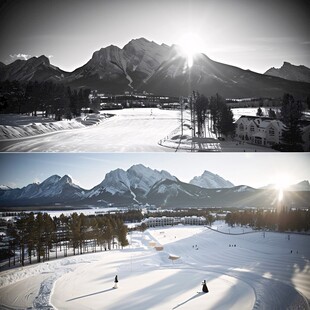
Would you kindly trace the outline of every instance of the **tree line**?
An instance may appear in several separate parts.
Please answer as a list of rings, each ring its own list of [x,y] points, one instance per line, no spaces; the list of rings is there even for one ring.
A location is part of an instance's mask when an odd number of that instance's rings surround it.
[[[281,211],[267,210],[269,211],[264,210],[254,211],[247,210],[243,211],[234,211],[230,213],[227,213],[225,220],[230,226],[238,225],[245,226],[249,226],[255,229],[270,229],[270,230],[283,232],[284,231],[296,231],[301,232],[310,230],[310,210],[286,210],[284,207]]]
[[[145,218],[154,217],[183,217],[190,216],[205,217],[208,225],[210,225],[217,219],[208,211],[210,210],[203,209],[199,209],[192,208],[188,209],[179,209],[168,211],[155,212],[149,213],[145,215]]]
[[[211,124],[212,122],[211,129],[217,136],[233,136],[235,132],[235,127],[233,115],[231,108],[227,106],[225,98],[224,98],[218,94],[210,97],[210,100],[203,95],[197,92],[193,92],[193,98],[190,107],[192,112],[195,116],[197,124],[197,132],[198,136],[202,136],[205,131],[205,122],[210,112]]]
[[[302,145],[304,142],[302,138],[302,114],[306,107],[310,108],[310,97],[307,97],[306,104],[305,106],[300,100],[295,100],[291,94],[287,93],[283,95],[282,102],[279,113],[276,113],[273,109],[269,108],[268,113],[268,117],[272,119],[278,119],[284,124],[284,128],[282,132],[281,142],[273,147],[274,149],[282,151],[303,151],[303,147]],[[264,116],[263,110],[259,107],[256,114],[257,116],[262,117]]]
[[[89,107],[89,99],[90,89],[71,89],[68,85],[67,87],[62,84],[49,81],[42,82],[32,81],[25,83],[21,83],[18,81],[9,81],[8,80],[0,82],[0,113],[30,113],[36,116],[38,111],[43,111],[45,117],[52,116],[57,120],[59,120],[63,117],[69,119],[80,115],[82,107]]]
[[[16,252],[20,253],[19,258],[20,264],[24,266],[26,258],[31,265],[33,257],[36,257],[36,262],[49,260],[51,251],[55,251],[55,257],[57,259],[60,251],[64,257],[68,255],[69,250],[73,251],[73,255],[80,254],[91,251],[96,252],[99,246],[100,251],[109,250],[113,247],[118,246],[122,247],[128,245],[127,236],[127,227],[121,218],[116,214],[94,215],[86,216],[82,213],[80,214],[74,213],[68,216],[62,214],[58,217],[52,217],[47,213],[41,213],[35,214],[33,212],[22,214],[16,221],[8,224],[7,230],[7,234],[9,238],[9,265],[11,265],[11,255],[15,266],[16,260]]]

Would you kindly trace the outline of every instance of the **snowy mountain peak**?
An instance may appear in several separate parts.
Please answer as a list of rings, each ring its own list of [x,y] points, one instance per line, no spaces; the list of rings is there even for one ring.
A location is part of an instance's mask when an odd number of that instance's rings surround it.
[[[8,190],[13,189],[8,186],[4,185],[0,185],[0,190]]]
[[[126,171],[122,169],[118,169],[111,171],[107,173],[103,181],[97,186],[92,189],[88,195],[89,197],[98,196],[105,192],[107,192],[113,195],[120,194],[128,193],[133,197],[136,202],[139,197],[140,198],[147,194],[150,189],[154,184],[160,180],[169,179],[173,180],[177,179],[164,170],[160,172],[152,169],[141,164],[137,164],[132,166]]]
[[[58,182],[61,178],[59,175],[53,175],[51,176],[42,182],[41,184],[54,184]]]
[[[189,183],[203,188],[229,188],[235,186],[229,181],[224,179],[216,174],[214,174],[210,172],[205,170],[201,176],[197,176],[193,178]]]
[[[64,175],[59,181],[59,183],[64,184],[69,183],[67,184],[72,184],[73,182],[71,177],[67,175]]]

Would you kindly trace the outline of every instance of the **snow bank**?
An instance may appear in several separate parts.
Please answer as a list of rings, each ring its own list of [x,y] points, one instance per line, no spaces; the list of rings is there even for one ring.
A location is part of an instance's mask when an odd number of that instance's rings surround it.
[[[0,118],[0,140],[13,139],[35,136],[59,131],[76,129],[83,128],[87,126],[98,124],[108,116],[104,114],[103,115],[95,114],[91,114],[84,117],[80,117],[72,120],[51,121],[51,119],[39,117],[31,117],[15,115],[8,115],[6,118],[3,114]]]

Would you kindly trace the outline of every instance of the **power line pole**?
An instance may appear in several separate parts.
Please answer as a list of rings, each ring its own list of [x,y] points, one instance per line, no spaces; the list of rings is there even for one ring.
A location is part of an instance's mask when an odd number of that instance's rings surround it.
[[[180,97],[179,100],[181,111],[181,140],[183,136],[183,101],[184,103],[183,97]]]

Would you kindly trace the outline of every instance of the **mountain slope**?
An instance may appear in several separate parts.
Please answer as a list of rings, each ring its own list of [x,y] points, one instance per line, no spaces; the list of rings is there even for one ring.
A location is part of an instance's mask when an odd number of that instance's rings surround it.
[[[140,164],[131,167],[126,171],[121,169],[117,169],[108,173],[100,184],[96,186],[87,193],[85,197],[95,200],[105,200],[108,198],[113,201],[115,201],[121,197],[128,199],[132,203],[139,203],[145,201],[145,196],[156,182],[167,179],[174,180],[177,179],[165,171],[161,171],[153,170]]]
[[[310,83],[302,82],[303,80],[310,81],[304,78],[293,81],[269,75],[257,73],[214,61],[203,54],[195,54],[193,66],[189,69],[185,58],[177,45],[169,46],[149,41],[144,38],[140,38],[131,41],[122,48],[111,45],[94,52],[91,59],[84,65],[70,73],[65,72],[50,64],[48,58],[42,56],[38,58],[34,57],[26,61],[18,60],[8,66],[0,65],[0,80],[6,79],[24,81],[35,80],[42,81],[47,80],[58,81],[73,87],[86,87],[107,93],[116,94],[121,94],[125,91],[149,92],[158,95],[181,96],[188,96],[194,89],[208,96],[218,93],[227,98],[258,97],[282,97],[284,93],[290,93],[299,98],[303,98],[310,94]]]
[[[147,203],[170,208],[193,207],[231,207],[242,208],[246,207],[261,208],[276,208],[280,206],[309,207],[310,195],[310,186],[308,181],[303,181],[283,192],[283,201],[278,201],[279,193],[278,189],[255,189],[245,185],[222,188],[205,188],[192,184],[182,182],[168,172],[155,170],[141,165],[134,165],[127,170],[117,169],[107,173],[103,181],[91,190],[86,190],[74,184],[71,178],[66,175],[62,177],[55,175],[51,176],[41,183],[30,184],[22,188],[11,189],[4,186],[0,186],[0,207],[21,206],[31,206],[35,205],[42,206],[58,204],[75,206],[86,205],[106,206],[113,204],[120,206],[130,206],[134,204]],[[224,185],[232,184],[217,176],[204,171],[203,176],[212,175],[219,182],[225,181]],[[213,178],[211,185],[215,185]]]
[[[33,57],[27,60],[17,60],[10,64],[6,66],[1,66],[0,71],[0,80],[16,80],[21,82],[32,81],[40,81],[38,82],[49,81],[58,82],[63,80],[67,74],[67,72],[63,71],[57,67],[51,65],[49,59],[43,55],[39,57]]]
[[[76,201],[83,197],[84,193],[83,189],[73,183],[71,178],[66,175],[62,177],[57,175],[53,175],[41,183],[36,183],[30,184],[20,189],[12,189],[0,190],[0,200],[5,201],[21,204],[36,203],[42,204],[60,202],[66,203],[64,202]]]
[[[273,67],[266,71],[264,74],[267,75],[278,77],[289,80],[310,83],[310,69],[307,67],[302,65],[298,66],[293,65],[287,62],[284,62],[281,68],[278,69]]]
[[[229,181],[224,179],[216,174],[214,174],[208,171],[204,171],[204,172],[201,176],[197,176],[192,179],[189,183],[204,188],[229,188],[235,186]]]
[[[310,185],[308,180],[305,180],[303,181],[293,185],[289,186],[287,190],[292,191],[310,191]]]

